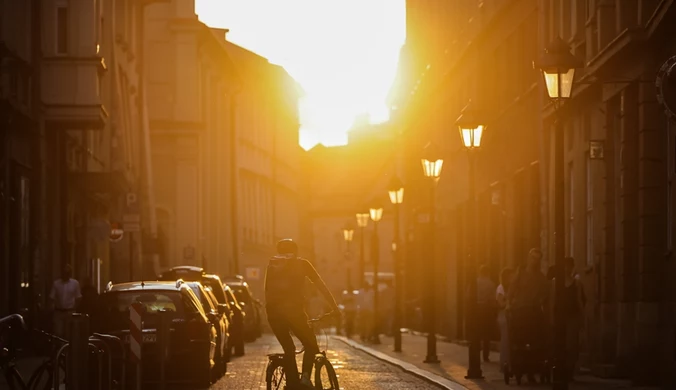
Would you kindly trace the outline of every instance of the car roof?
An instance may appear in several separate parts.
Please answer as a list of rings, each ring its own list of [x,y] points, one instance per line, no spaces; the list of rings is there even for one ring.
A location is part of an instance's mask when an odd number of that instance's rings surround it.
[[[227,283],[226,284],[230,286],[235,286],[239,287],[244,286],[248,286],[248,283],[245,281],[239,280],[235,280],[231,281],[229,280],[225,282]]]
[[[144,282],[138,281],[140,282],[128,282],[116,284],[109,284],[107,291],[111,292],[126,291],[136,291],[159,290],[172,290],[177,291],[180,289],[180,285],[174,281],[150,281]]]
[[[169,269],[169,271],[191,271],[195,272],[204,273],[204,268],[195,266],[184,265],[182,266],[176,266]]]

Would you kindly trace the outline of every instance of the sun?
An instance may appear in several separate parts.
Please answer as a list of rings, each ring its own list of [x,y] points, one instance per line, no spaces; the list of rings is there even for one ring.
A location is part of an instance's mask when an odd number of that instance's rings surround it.
[[[356,116],[367,112],[373,122],[387,121],[389,110],[384,102],[395,75],[400,48],[405,38],[405,0],[329,0],[320,2],[315,0],[196,0],[196,11],[202,21],[211,26],[229,28],[228,40],[266,57],[273,63],[282,65],[307,92],[300,104],[301,128],[300,132],[301,144],[306,149],[316,144],[339,145],[347,142],[347,134]]]

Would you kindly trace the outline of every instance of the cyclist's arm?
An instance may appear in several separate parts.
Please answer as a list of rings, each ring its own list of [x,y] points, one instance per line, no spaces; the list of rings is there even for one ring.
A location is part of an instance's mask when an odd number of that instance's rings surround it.
[[[331,304],[332,310],[336,311],[338,310],[338,306],[334,298],[326,286],[324,282],[318,274],[315,269],[309,261],[302,259],[302,262],[305,276],[315,285],[318,290],[323,296],[325,300]]]

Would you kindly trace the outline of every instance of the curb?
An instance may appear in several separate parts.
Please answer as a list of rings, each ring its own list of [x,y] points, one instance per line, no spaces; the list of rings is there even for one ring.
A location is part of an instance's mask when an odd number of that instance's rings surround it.
[[[443,389],[458,390],[469,390],[468,388],[458,383],[432,373],[426,370],[418,368],[414,365],[392,357],[386,354],[365,346],[355,341],[346,338],[342,336],[334,336],[331,337],[346,344],[351,347],[359,350],[389,364],[397,366],[403,370],[417,377]]]

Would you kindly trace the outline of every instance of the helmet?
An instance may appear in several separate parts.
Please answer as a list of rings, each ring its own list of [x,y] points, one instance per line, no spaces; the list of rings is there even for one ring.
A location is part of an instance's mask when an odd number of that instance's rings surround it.
[[[296,243],[291,239],[283,239],[278,242],[276,246],[278,254],[292,254],[297,255],[298,251],[298,247]]]

